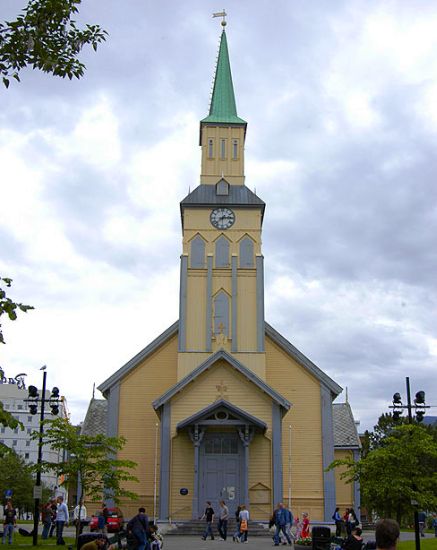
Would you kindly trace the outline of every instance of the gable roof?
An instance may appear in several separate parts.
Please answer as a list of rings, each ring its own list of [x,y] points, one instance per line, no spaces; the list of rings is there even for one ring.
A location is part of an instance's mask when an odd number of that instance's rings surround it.
[[[360,448],[361,445],[357,429],[351,408],[349,403],[333,403],[333,416],[334,438],[334,448]]]
[[[283,407],[287,411],[291,408],[291,403],[267,384],[252,371],[246,367],[225,350],[220,350],[213,354],[197,367],[168,390],[160,397],[152,403],[153,407],[157,410],[183,389],[190,383],[194,381],[199,375],[215,365],[220,360],[224,360],[257,386],[262,391],[268,395],[274,401]]]
[[[280,347],[297,362],[312,374],[322,383],[336,396],[342,392],[342,387],[337,384],[334,380],[327,375],[285,338],[270,325],[265,321],[265,334],[268,336]]]
[[[154,340],[107,379],[103,383],[98,386],[98,390],[104,394],[108,390],[117,382],[123,378],[127,374],[141,363],[146,358],[172,337],[178,333],[179,322],[177,320]]]
[[[213,205],[222,205],[238,207],[255,208],[261,208],[263,215],[265,208],[265,203],[257,195],[244,185],[230,185],[227,195],[217,194],[216,185],[210,184],[200,184],[180,202],[181,214],[184,207],[188,206],[193,207],[201,207]]]
[[[224,399],[219,399],[188,418],[178,423],[177,430],[183,429],[193,424],[197,423],[201,424],[202,419],[210,415],[215,411],[219,409],[225,409],[229,411],[234,415],[238,417],[242,420],[256,426],[264,432],[265,432],[268,426],[264,422],[236,406]],[[222,423],[226,425],[226,422]]]
[[[265,321],[265,334],[269,337],[282,349],[323,384],[336,396],[342,392],[342,388],[312,362],[269,324]],[[176,334],[177,336],[179,323],[176,321],[154,340],[107,379],[97,387],[104,395],[110,388],[136,367],[145,359]],[[225,352],[227,356],[231,358],[233,363],[237,363],[253,376],[257,376],[229,354]],[[211,360],[215,356],[211,356],[205,363]]]
[[[107,426],[107,413],[108,403],[106,399],[98,399],[92,398],[89,405],[85,418],[80,431],[81,435],[94,436],[102,434],[106,434]]]

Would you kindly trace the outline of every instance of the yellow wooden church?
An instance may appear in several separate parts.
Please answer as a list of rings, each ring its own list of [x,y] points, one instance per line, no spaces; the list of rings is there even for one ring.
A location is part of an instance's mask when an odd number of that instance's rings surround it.
[[[200,183],[180,204],[183,244],[180,260],[180,319],[99,386],[104,400],[92,399],[83,427],[84,433],[106,430],[108,435],[123,435],[128,441],[120,456],[137,462],[139,483],[129,487],[141,496],[138,502],[121,504],[127,517],[141,504],[163,521],[199,518],[208,499],[216,506],[222,498],[232,511],[243,502],[250,510],[252,519],[267,520],[275,503],[282,501],[291,504],[294,513],[308,512],[312,520],[329,521],[336,506],[359,508],[359,487],[340,482],[336,473],[324,470],[334,459],[359,453],[359,440],[349,403],[333,405],[333,401],[343,389],[264,320],[264,259],[261,242],[265,203],[244,184],[244,148],[247,124],[237,113],[225,30],[223,26],[209,113],[200,123],[200,144],[202,152]]]

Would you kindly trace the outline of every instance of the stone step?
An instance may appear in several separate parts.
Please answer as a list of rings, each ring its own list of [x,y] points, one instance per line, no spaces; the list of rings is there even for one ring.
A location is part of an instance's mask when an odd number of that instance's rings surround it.
[[[176,522],[172,523],[172,528],[166,531],[166,536],[171,535],[185,535],[202,536],[206,528],[205,521],[201,520],[191,520],[187,521]],[[264,524],[249,521],[248,531],[250,536],[272,536],[270,532]],[[237,530],[236,521],[231,519],[228,523],[228,537],[231,538]],[[216,521],[213,526],[213,531],[214,537],[219,537]]]

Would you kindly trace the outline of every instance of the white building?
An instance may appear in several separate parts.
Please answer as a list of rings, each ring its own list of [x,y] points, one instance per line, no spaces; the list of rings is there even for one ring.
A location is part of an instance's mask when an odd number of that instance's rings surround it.
[[[23,383],[16,383],[17,379],[6,379],[3,375],[0,379],[0,400],[3,404],[4,409],[9,412],[24,425],[24,429],[19,428],[13,429],[1,426],[0,429],[0,442],[13,449],[16,453],[24,458],[27,463],[36,463],[38,458],[38,440],[31,439],[31,433],[35,431],[39,431],[40,411],[40,402],[38,405],[38,414],[32,415],[29,411],[28,403],[24,400],[28,399],[28,390]],[[48,402],[45,407],[45,419],[54,419],[58,417],[67,417],[67,412],[65,398],[63,398],[59,404],[59,413],[56,417],[52,413]],[[62,459],[62,453],[54,450],[47,446],[43,446],[43,460],[58,462]],[[42,474],[42,482],[58,494],[59,481],[55,474]],[[51,391],[46,391],[46,399],[50,399]],[[61,492],[65,492],[61,488]]]

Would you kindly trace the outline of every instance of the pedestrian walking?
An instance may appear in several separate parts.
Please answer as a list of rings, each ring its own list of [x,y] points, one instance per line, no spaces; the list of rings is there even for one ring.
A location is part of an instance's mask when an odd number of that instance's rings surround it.
[[[432,522],[432,526],[434,529],[435,533],[435,537],[437,537],[437,514],[435,513],[434,512]]]
[[[422,511],[421,510],[418,514],[419,529],[420,535],[421,537],[425,537],[425,533],[424,533],[426,522],[426,513]]]
[[[241,505],[239,505],[236,510],[235,512],[236,526],[236,530],[233,536],[233,541],[236,542],[240,542],[240,516],[239,516],[241,509]]]
[[[42,539],[47,541],[52,524],[52,502],[48,501],[42,508],[41,516],[41,520],[43,525],[42,534]]]
[[[149,521],[144,507],[140,507],[138,510],[138,514],[129,521],[127,525],[127,530],[128,534],[132,534],[135,539],[137,543],[137,550],[145,550],[149,545],[148,541],[149,525]]]
[[[77,505],[74,509],[73,514],[74,523],[77,528],[78,526],[79,534],[82,534],[84,526],[88,523],[86,522],[87,514],[87,510],[84,504],[82,499],[80,499],[78,504]]]
[[[213,539],[214,541],[214,536],[213,534],[212,527],[214,519],[214,511],[209,500],[206,503],[206,507],[203,516],[200,518],[206,520],[206,528],[204,533],[202,537],[203,540],[206,540],[209,535],[212,541]]]
[[[249,512],[244,504],[242,504],[240,509],[239,518],[239,541],[244,543],[248,543],[248,528],[249,516]]]
[[[291,545],[291,539],[287,531],[286,527],[287,523],[288,515],[283,503],[281,501],[278,505],[274,513],[274,523],[276,528],[274,538],[274,545],[279,547],[280,540],[280,536],[281,532],[285,537],[289,545]]]
[[[65,545],[65,541],[63,538],[63,534],[64,526],[68,526],[69,519],[69,515],[67,506],[64,502],[64,497],[61,495],[57,497],[57,502],[56,527],[56,531],[57,545]]]
[[[12,500],[8,500],[6,505],[4,509],[3,530],[2,544],[5,544],[7,537],[9,545],[11,545],[13,541],[13,537],[14,529],[16,526],[16,511],[12,504]]]
[[[220,503],[219,517],[218,524],[218,529],[220,537],[220,541],[221,540],[225,541],[227,537],[227,527],[229,516],[229,512],[228,508],[223,500],[221,500]]]

